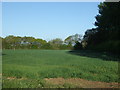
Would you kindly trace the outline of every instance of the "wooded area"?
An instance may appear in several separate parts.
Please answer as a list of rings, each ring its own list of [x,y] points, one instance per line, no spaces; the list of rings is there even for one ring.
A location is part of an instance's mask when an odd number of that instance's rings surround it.
[[[79,41],[80,43],[81,39],[82,36],[78,34],[74,34],[76,35],[72,35],[68,37],[63,41],[63,40],[59,38],[53,39],[49,41],[48,41],[41,39],[37,39],[33,37],[27,37],[25,36],[26,37],[15,36],[11,35],[4,38],[0,38],[2,39],[2,48],[5,49],[72,49],[76,42]]]
[[[98,5],[99,9],[99,13],[96,17],[95,16],[96,20],[95,24],[96,28],[89,29],[86,31],[82,42],[86,45],[85,48],[86,49],[101,51],[105,51],[109,52],[118,53],[120,52],[120,37],[119,39],[120,31],[120,2],[103,2],[105,3],[100,3],[100,5]]]
[[[0,38],[2,39],[2,48],[5,49],[69,49],[82,50],[80,49],[89,50],[104,51],[116,53],[119,53],[120,49],[120,41],[119,37],[120,33],[120,2],[103,2],[98,5],[99,9],[99,13],[96,17],[95,16],[96,20],[95,24],[96,28],[94,28],[86,30],[85,34],[82,39],[82,35],[77,34],[73,35],[72,35],[68,37],[63,41],[62,39],[58,38],[51,40],[47,42],[46,40],[40,39],[36,39],[33,37],[26,37],[15,36],[11,35],[4,38]]]

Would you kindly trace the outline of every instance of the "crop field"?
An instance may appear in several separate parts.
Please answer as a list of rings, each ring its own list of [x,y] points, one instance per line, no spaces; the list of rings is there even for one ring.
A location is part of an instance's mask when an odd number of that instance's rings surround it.
[[[67,50],[3,50],[2,55],[2,78],[3,88],[36,88],[53,87],[57,88],[61,87],[66,88],[71,87],[69,88],[78,87],[82,88],[82,86],[76,86],[72,84],[67,82],[63,84],[56,85],[51,82],[50,80],[55,79],[60,81],[60,78],[70,82],[68,79],[70,79],[70,80],[74,78],[75,80],[78,79],[76,78],[90,81],[94,81],[94,82],[98,81],[106,83],[110,83],[112,82],[116,83],[119,81],[118,72],[118,61],[116,61],[111,57],[104,53],[92,53],[82,52],[82,51],[78,53],[74,52],[71,52]],[[48,81],[50,82],[45,82]]]

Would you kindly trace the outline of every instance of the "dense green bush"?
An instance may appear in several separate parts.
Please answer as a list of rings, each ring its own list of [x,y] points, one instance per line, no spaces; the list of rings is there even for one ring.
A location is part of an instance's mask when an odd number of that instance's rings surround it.
[[[96,45],[90,45],[86,48],[88,49],[91,49],[97,51],[105,51],[118,54],[120,53],[120,41],[107,41],[100,44]]]
[[[83,48],[81,43],[80,42],[76,42],[76,44],[74,46],[74,50],[82,50]]]

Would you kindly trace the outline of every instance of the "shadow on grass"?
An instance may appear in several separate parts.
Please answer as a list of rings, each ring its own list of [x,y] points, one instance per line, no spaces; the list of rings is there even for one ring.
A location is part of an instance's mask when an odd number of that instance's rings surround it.
[[[7,54],[3,54],[2,52],[2,56],[5,55]]]
[[[120,56],[119,55],[111,54],[113,53],[103,52],[98,52],[87,50],[70,50],[72,51],[68,51],[67,53],[76,55],[88,57],[93,58],[97,58],[108,61],[120,61]]]
[[[6,55],[7,54],[1,53],[0,52],[0,56]]]

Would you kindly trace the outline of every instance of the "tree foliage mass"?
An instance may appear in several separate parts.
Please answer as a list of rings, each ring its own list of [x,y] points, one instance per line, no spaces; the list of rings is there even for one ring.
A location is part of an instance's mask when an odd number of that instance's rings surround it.
[[[99,14],[95,17],[96,19],[96,20],[95,24],[96,28],[88,29],[85,33],[84,37],[82,41],[83,43],[87,43],[86,45],[86,49],[96,50],[101,51],[106,51],[110,52],[119,53],[120,49],[120,41],[119,37],[120,33],[120,2],[103,2],[98,5],[99,10]]]

